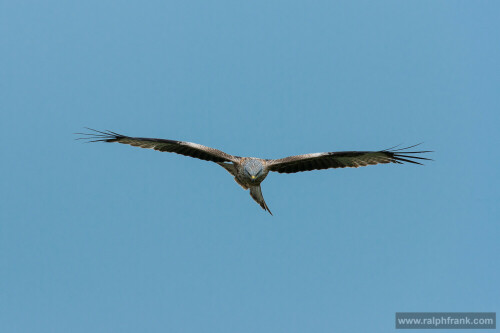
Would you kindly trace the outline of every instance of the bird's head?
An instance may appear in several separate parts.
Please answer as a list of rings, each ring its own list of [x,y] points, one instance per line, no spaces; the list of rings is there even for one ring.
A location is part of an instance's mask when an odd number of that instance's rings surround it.
[[[261,161],[251,159],[244,163],[244,171],[247,176],[252,180],[255,180],[259,178],[264,172],[264,166]]]

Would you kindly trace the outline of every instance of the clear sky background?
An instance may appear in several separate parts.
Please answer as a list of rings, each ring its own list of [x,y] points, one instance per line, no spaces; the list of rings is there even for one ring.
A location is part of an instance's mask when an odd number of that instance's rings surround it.
[[[494,1],[70,1],[0,1],[0,180],[0,332],[392,332],[395,311],[498,311],[500,307],[500,233],[498,153],[500,114],[500,2]],[[84,126],[111,130],[128,135],[186,140],[218,148],[235,155],[275,158],[310,152],[383,149],[398,144],[409,145],[423,141],[422,149],[436,150],[427,166],[389,165],[320,171],[287,175],[271,173],[263,184],[263,194],[275,217],[263,211],[224,169],[212,163],[176,155],[115,144],[85,144],[73,138]]]

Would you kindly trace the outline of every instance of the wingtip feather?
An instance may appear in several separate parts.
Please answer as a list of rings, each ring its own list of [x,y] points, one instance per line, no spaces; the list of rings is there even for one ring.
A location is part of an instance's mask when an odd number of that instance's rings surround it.
[[[77,138],[75,139],[78,140],[88,140],[87,143],[96,142],[115,142],[121,138],[124,138],[125,136],[109,130],[102,131],[87,127],[83,127],[89,131],[93,131],[95,133],[73,133],[76,135],[83,135],[83,137]]]

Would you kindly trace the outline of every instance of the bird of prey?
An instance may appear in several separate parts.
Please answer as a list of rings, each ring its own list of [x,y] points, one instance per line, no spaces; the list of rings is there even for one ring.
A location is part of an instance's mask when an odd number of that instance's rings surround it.
[[[280,159],[264,159],[252,157],[243,157],[231,155],[219,150],[194,143],[174,140],[125,136],[108,130],[102,131],[86,128],[94,133],[75,133],[85,136],[78,139],[86,139],[90,142],[116,142],[142,148],[152,149],[163,152],[170,152],[217,163],[231,174],[239,185],[245,190],[250,189],[250,195],[263,209],[272,214],[263,197],[260,185],[270,171],[281,173],[292,173],[322,169],[350,167],[354,168],[371,165],[393,163],[399,164],[410,163],[422,165],[419,161],[432,159],[414,155],[432,152],[430,151],[408,151],[418,145],[397,149],[391,148],[378,151],[348,151],[315,153],[285,157]]]

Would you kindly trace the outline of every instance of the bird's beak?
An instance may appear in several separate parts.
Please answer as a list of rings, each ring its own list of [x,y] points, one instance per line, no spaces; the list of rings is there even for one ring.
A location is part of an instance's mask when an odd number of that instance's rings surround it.
[[[251,178],[253,180],[257,177],[252,175]]]

